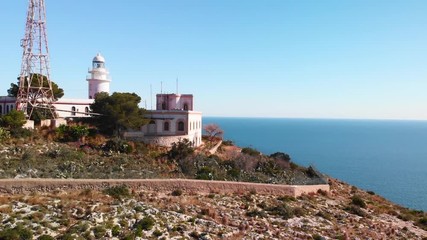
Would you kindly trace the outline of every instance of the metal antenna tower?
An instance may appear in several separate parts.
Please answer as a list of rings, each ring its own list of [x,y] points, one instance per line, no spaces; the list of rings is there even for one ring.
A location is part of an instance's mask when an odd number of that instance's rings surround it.
[[[21,41],[21,45],[23,48],[21,70],[19,78],[19,87],[16,104],[17,110],[25,111],[27,118],[30,118],[33,113],[34,108],[39,108],[49,112],[54,119],[56,115],[52,104],[55,99],[54,98],[52,88],[52,84],[50,80],[49,65],[49,53],[46,26],[46,19],[45,0],[29,0],[29,3],[27,15],[25,36]]]

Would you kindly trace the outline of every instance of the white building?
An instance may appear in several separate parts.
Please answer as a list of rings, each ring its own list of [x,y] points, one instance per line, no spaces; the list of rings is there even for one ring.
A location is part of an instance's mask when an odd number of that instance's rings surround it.
[[[16,109],[16,98],[14,97],[4,96],[0,96],[0,115],[3,115],[9,113],[11,110]]]
[[[88,99],[66,99],[62,98],[54,103],[59,118],[86,117],[91,116],[87,114],[90,110],[90,105],[94,102],[95,94],[102,92],[110,93],[110,85],[111,79],[108,71],[105,66],[105,59],[102,55],[98,53],[93,59],[92,64],[92,69],[88,71],[89,74],[86,79],[88,82]]]
[[[180,140],[187,139],[193,143],[193,146],[197,147],[202,144],[202,113],[193,110],[193,95],[187,94],[157,94],[156,99],[156,110],[151,110],[147,112],[147,116],[150,120],[148,124],[142,127],[141,131],[125,133],[125,137],[133,139],[139,139],[147,143],[160,145],[163,146],[171,146],[171,144]]]
[[[150,120],[148,125],[142,126],[139,131],[129,132],[125,132],[125,137],[135,140],[143,141],[147,143],[156,144],[164,146],[170,146],[181,139],[187,139],[192,142],[195,147],[202,145],[202,113],[193,110],[194,106],[193,101],[193,95],[189,94],[158,94],[156,97],[156,110],[147,111],[147,116]],[[105,58],[98,53],[93,59],[92,64],[92,69],[88,71],[89,75],[86,80],[88,81],[88,99],[71,99],[61,98],[53,104],[59,118],[89,117],[90,105],[94,102],[94,98],[97,93],[104,92],[109,93],[111,79],[108,71],[105,66]],[[0,98],[0,114],[8,114],[12,109],[16,109],[16,98],[4,96]]]
[[[88,99],[71,99],[61,98],[52,105],[55,107],[58,118],[89,117],[90,106],[94,101],[94,97],[96,93],[103,92],[109,93],[111,79],[108,71],[105,67],[105,59],[101,54],[97,54],[93,59],[92,64],[92,69],[88,71],[91,75],[87,76],[88,86]],[[16,109],[16,98],[12,97],[4,96],[0,96],[0,114],[5,114],[9,113],[12,109]]]

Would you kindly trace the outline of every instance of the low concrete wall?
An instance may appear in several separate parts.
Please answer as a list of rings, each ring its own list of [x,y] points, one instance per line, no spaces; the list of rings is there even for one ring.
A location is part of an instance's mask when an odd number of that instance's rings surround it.
[[[141,134],[140,135],[136,134],[125,134],[124,136],[126,140],[145,142],[143,143],[150,144],[158,145],[160,146],[171,147],[173,143],[177,142],[184,139],[188,139],[189,141],[193,141],[192,140],[189,135],[169,136],[149,136]]]
[[[55,128],[59,127],[61,125],[67,125],[67,121],[66,120],[62,118],[57,118],[59,119],[49,119],[41,120],[40,126],[45,126]]]
[[[23,128],[32,129],[34,129],[34,121],[32,120],[27,120],[23,126]]]
[[[268,184],[239,182],[219,181],[193,180],[191,179],[0,179],[0,192],[13,194],[35,192],[48,192],[58,190],[74,190],[87,189],[100,190],[117,185],[127,185],[130,189],[141,190],[171,191],[178,189],[189,192],[204,193],[239,193],[256,192],[257,194],[274,195],[287,195],[297,197],[304,193],[315,193],[320,189],[324,191],[329,191],[329,185],[308,185],[300,186],[290,185]]]

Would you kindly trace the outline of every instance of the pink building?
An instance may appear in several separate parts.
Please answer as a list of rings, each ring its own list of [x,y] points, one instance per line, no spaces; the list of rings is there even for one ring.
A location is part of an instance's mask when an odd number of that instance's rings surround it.
[[[147,112],[147,118],[149,118],[149,124],[141,127],[141,131],[133,132],[127,132],[124,137],[140,139],[144,142],[164,146],[169,146],[173,143],[183,139],[187,139],[192,142],[195,147],[202,145],[202,113],[193,110],[193,95],[189,94],[157,94],[156,99],[156,110],[151,110]]]

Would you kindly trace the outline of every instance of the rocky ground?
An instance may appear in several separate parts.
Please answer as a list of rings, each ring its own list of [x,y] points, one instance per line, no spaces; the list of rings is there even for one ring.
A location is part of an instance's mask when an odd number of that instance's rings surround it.
[[[158,191],[144,189],[131,191],[125,186],[112,187],[102,191],[85,189],[74,191],[35,192],[29,195],[5,193],[0,193],[0,239],[188,239],[427,239],[427,214],[421,211],[410,210],[391,203],[372,192],[366,192],[334,179],[329,179],[331,192],[320,192],[295,198],[277,195],[263,195],[254,191],[238,191],[226,194],[219,192],[203,193],[181,189]],[[132,146],[130,151],[126,153],[101,147],[96,147],[78,142],[65,144],[41,139],[37,141],[14,140],[0,145],[0,178],[90,178],[94,179],[119,178],[195,178],[209,180],[219,180],[272,183],[301,184],[325,182],[324,176],[313,169],[300,167],[290,161],[285,154],[265,156],[252,149],[242,149],[232,145],[221,145],[215,155],[206,154],[216,143],[207,144],[186,157],[171,159],[168,150],[134,143],[124,143],[116,144],[119,148]]]
[[[422,212],[412,211],[393,204],[371,192],[368,193],[334,179],[330,180],[331,193],[324,192],[293,198],[285,196],[260,195],[255,192],[238,192],[226,195],[220,193],[200,194],[196,192],[187,192],[177,189],[171,192],[145,191],[131,192],[124,186],[114,187],[102,192],[91,190],[85,190],[69,192],[59,191],[51,193],[36,193],[29,195],[16,195],[4,194],[0,195],[0,238],[5,240],[4,234],[23,233],[35,239],[53,239],[46,236],[58,239],[427,239],[426,222],[426,214]]]

